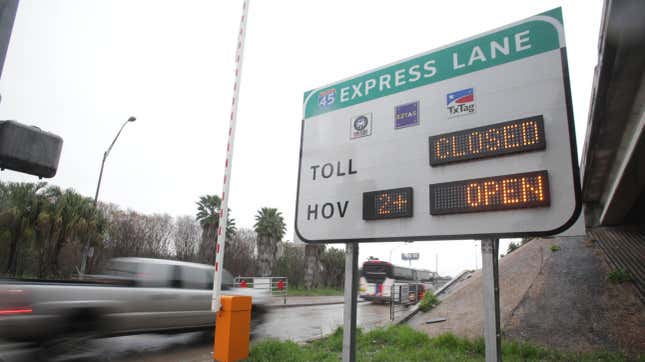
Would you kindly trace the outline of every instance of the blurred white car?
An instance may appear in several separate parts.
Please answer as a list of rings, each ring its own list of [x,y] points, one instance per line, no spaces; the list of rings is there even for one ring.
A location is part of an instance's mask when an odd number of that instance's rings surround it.
[[[102,275],[85,275],[82,281],[57,282],[43,281],[0,280],[0,339],[42,341],[66,335],[105,336],[149,332],[181,331],[213,328],[216,314],[210,310],[214,267],[207,265],[170,260],[143,258],[114,258],[110,262]],[[245,288],[233,288],[233,277],[228,271],[224,271],[222,289],[224,295],[250,295],[253,299],[253,313],[263,312],[262,306],[268,303],[271,297],[264,291]]]

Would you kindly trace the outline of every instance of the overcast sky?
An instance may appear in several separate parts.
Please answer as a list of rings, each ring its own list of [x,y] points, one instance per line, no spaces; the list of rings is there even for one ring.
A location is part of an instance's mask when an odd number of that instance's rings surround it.
[[[102,155],[123,122],[130,116],[137,116],[137,121],[127,126],[108,158],[99,199],[144,213],[195,214],[197,197],[204,194],[221,194],[224,161],[234,72],[234,58],[242,1],[47,0],[21,0],[0,85],[0,119],[11,119],[38,126],[65,138],[57,176],[48,182],[94,196]],[[263,206],[277,207],[284,216],[289,229],[285,238],[292,241],[303,92],[426,51],[484,32],[562,5],[563,11],[579,154],[583,145],[597,49],[602,1],[404,1],[253,1],[250,7],[229,207],[239,227],[252,227],[256,211]],[[439,254],[439,272],[452,275],[466,268],[474,268],[480,251],[473,240],[406,244],[362,244],[361,259],[373,256],[400,262],[400,251],[419,251],[422,258],[415,266],[435,269],[435,254]],[[37,181],[32,177],[5,170],[0,175],[3,181]]]

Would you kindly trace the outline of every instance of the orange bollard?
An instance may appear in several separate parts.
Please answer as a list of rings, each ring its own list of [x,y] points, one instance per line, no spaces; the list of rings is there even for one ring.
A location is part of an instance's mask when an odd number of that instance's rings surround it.
[[[214,361],[227,362],[239,361],[248,358],[249,353],[250,327],[252,300],[251,296],[221,296],[221,302],[222,308],[217,314],[216,319],[214,355]]]

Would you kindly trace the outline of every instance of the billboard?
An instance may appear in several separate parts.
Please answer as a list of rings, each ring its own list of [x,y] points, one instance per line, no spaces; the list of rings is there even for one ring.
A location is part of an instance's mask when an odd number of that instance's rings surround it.
[[[402,253],[401,255],[401,259],[404,260],[419,260],[420,255],[417,251],[417,253]]]

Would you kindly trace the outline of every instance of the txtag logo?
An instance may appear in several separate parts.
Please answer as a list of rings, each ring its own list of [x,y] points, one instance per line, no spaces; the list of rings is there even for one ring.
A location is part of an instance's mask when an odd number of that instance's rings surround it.
[[[318,99],[318,103],[320,107],[321,108],[325,108],[329,107],[335,103],[336,97],[336,90],[337,89],[333,88],[332,89],[326,90],[319,93]]]
[[[447,108],[449,112],[449,118],[464,115],[475,113],[476,108],[475,104],[474,95],[474,89],[472,88],[465,89],[450,93],[447,94],[446,100],[447,104]]]

